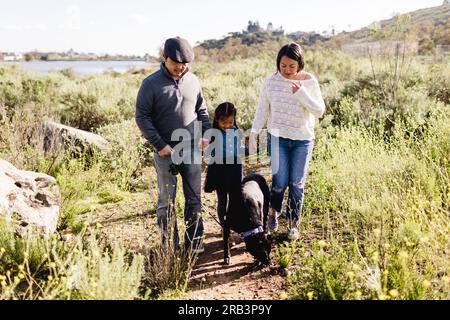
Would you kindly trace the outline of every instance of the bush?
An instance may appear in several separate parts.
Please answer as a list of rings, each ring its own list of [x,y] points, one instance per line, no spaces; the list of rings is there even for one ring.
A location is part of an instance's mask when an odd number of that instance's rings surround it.
[[[94,235],[84,235],[69,244],[59,240],[54,236],[47,238],[40,238],[34,235],[29,235],[24,238],[17,238],[13,233],[8,225],[2,220],[0,226],[0,299],[108,299],[112,300],[125,299],[134,299],[139,297],[139,286],[143,272],[143,260],[141,256],[128,256],[124,249],[119,247],[109,250],[102,247]]]

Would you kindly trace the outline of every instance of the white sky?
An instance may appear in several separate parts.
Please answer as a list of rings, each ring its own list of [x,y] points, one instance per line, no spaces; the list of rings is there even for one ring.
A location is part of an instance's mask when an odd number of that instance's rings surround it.
[[[249,20],[257,21],[265,28],[270,21],[276,29],[281,26],[286,32],[331,30],[332,25],[337,31],[358,29],[375,21],[391,18],[395,13],[404,13],[419,9],[441,5],[443,0],[294,0],[286,1],[264,0],[126,0],[0,0],[0,51],[11,51],[22,52],[36,49],[40,51],[65,51],[71,49],[81,52],[137,54],[141,55],[148,53],[155,55],[165,39],[177,35],[186,38],[193,44],[208,39],[219,39],[231,32],[241,31],[246,28]]]

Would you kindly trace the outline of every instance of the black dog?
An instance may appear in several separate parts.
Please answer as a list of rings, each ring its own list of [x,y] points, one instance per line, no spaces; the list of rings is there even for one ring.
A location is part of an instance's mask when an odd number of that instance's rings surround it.
[[[244,178],[239,186],[230,192],[229,205],[227,211],[223,233],[224,253],[224,264],[230,264],[230,250],[228,241],[230,233],[230,229],[240,234],[241,238],[243,238],[248,252],[254,256],[258,261],[264,264],[269,264],[271,247],[270,241],[266,238],[267,230],[267,221],[269,206],[269,188],[265,179],[260,174],[250,174]]]

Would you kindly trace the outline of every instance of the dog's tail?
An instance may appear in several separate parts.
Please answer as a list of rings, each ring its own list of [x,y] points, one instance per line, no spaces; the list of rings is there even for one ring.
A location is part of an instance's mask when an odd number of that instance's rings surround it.
[[[267,221],[269,206],[270,195],[270,191],[267,182],[264,177],[259,174],[253,173],[252,173],[248,175],[242,180],[242,184],[243,184],[249,181],[253,181],[257,182],[264,196],[263,213],[263,226],[266,231],[267,227]]]

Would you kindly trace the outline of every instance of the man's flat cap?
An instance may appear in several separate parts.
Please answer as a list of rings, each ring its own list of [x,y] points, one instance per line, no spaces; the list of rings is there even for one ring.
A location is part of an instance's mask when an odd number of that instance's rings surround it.
[[[170,38],[165,41],[164,48],[164,53],[166,57],[169,57],[176,62],[183,63],[189,63],[194,60],[194,52],[187,40],[179,37]]]

